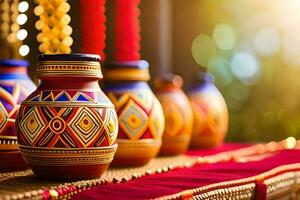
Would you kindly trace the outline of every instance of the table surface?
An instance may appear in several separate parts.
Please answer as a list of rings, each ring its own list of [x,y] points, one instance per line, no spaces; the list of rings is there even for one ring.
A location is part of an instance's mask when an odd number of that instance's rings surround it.
[[[142,167],[124,168],[111,168],[99,179],[65,183],[59,182],[51,182],[39,179],[33,174],[31,170],[27,170],[0,174],[0,199],[6,197],[20,198],[26,197],[32,197],[38,195],[49,197],[58,193],[63,186],[75,186],[76,191],[65,195],[64,197],[73,197],[73,199],[92,199],[96,198],[111,199],[138,199],[157,198],[165,196],[170,199],[174,198],[174,194],[181,196],[185,193],[193,196],[204,187],[231,181],[236,181],[247,180],[252,177],[251,181],[247,182],[249,189],[244,188],[243,191],[250,191],[252,195],[259,195],[254,192],[258,185],[255,181],[258,175],[274,170],[277,167],[284,167],[280,172],[276,172],[273,178],[278,175],[286,175],[282,178],[286,178],[287,168],[296,173],[298,173],[298,161],[300,164],[300,150],[295,149],[291,150],[283,149],[270,151],[269,146],[228,143],[218,148],[210,150],[190,150],[184,155],[169,157],[159,157],[154,159],[148,164]],[[261,191],[263,196],[266,196],[266,188]],[[202,194],[198,192],[197,196]],[[294,174],[295,178],[298,174]],[[237,187],[234,191],[238,191]]]

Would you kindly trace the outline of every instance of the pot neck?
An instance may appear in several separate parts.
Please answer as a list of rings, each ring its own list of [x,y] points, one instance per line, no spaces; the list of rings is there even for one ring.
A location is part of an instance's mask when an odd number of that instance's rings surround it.
[[[100,90],[99,84],[97,78],[88,78],[90,79],[82,78],[81,78],[61,77],[57,77],[59,78],[43,78],[40,83],[38,89],[43,90]]]
[[[117,91],[122,90],[120,91],[127,90],[136,90],[147,89],[151,89],[146,81],[105,81],[105,84],[104,82],[103,87],[104,91]]]
[[[211,86],[215,87],[214,82],[214,78],[212,74],[208,73],[201,72],[197,74],[195,83],[193,84],[188,87],[188,91],[201,90],[206,87]]]
[[[103,72],[104,70],[104,77],[105,81],[115,82],[118,81],[150,81],[149,65],[147,61],[143,60],[136,60],[134,61],[122,61],[108,62],[106,63]]]
[[[158,77],[154,79],[154,85],[156,89],[157,92],[172,92],[181,90],[181,88],[183,84],[183,79],[178,75],[173,74],[169,73],[165,73],[167,74],[162,74],[161,77]]]

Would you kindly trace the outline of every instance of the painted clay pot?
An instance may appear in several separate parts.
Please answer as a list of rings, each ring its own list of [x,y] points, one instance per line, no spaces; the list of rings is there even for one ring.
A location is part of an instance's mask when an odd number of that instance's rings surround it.
[[[30,93],[36,89],[36,87],[27,74],[27,70],[28,62],[23,60],[16,60],[10,59],[8,60],[0,60],[0,151],[18,151],[17,139],[16,135],[15,122],[16,116],[21,103]]]
[[[37,67],[37,76],[41,81],[38,87],[21,105],[17,120],[17,135],[21,153],[35,174],[40,177],[48,179],[86,179],[99,177],[108,167],[112,160],[117,148],[116,140],[117,136],[118,128],[117,116],[113,105],[101,90],[99,86],[98,81],[102,76],[100,65],[100,57],[96,55],[84,54],[50,54],[48,55],[40,55]]]
[[[228,125],[228,112],[225,100],[219,91],[214,84],[214,80],[211,74],[202,72],[199,76],[198,84],[190,88],[188,94],[191,102],[194,115],[193,131],[192,135],[191,146],[193,148],[213,148],[221,145],[224,140],[227,131]]]
[[[162,108],[159,102],[146,82],[150,79],[148,68],[148,62],[143,60],[139,61],[119,62],[108,63],[104,71],[105,79],[104,90],[115,106],[118,115],[119,123],[118,145],[118,149],[113,163],[116,165],[142,165],[147,163],[158,154],[161,144],[161,140],[164,128],[164,118]]]
[[[184,153],[188,149],[190,142],[192,132],[193,124],[193,114],[191,106],[188,98],[181,89],[183,82],[182,78],[180,76],[169,74],[164,74],[164,76],[160,78],[155,79],[154,83],[156,90],[156,94],[162,106],[164,112],[165,120],[165,127],[163,135],[162,145],[160,151],[160,155],[174,155]]]

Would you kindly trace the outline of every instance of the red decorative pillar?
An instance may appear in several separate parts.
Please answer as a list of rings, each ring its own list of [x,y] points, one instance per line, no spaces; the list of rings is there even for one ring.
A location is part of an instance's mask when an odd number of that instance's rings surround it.
[[[139,22],[138,18],[140,14],[138,7],[140,0],[115,0],[115,36],[114,57],[115,61],[128,61],[139,60],[141,57],[139,52],[140,50],[140,29]]]
[[[80,0],[80,26],[81,34],[80,32],[81,38],[81,53],[89,53],[101,55],[101,59],[102,63],[105,59],[105,55],[104,52],[106,35],[105,34],[106,28],[105,24],[106,20],[105,14],[105,4],[106,0]]]

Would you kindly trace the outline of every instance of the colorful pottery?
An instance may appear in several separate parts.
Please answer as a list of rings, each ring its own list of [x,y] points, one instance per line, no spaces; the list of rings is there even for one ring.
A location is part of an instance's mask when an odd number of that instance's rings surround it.
[[[20,150],[24,158],[32,169],[35,174],[41,177],[49,179],[83,179],[99,177],[107,168],[112,160],[117,148],[116,140],[117,136],[118,128],[117,116],[113,105],[101,90],[99,86],[98,81],[102,76],[100,65],[100,57],[96,55],[86,54],[50,54],[39,56],[39,63],[37,66],[37,76],[41,81],[39,86],[21,105],[17,120],[17,131]]]
[[[225,100],[217,88],[215,87],[214,82],[212,75],[205,73],[201,73],[199,79],[199,83],[190,89],[188,95],[191,102],[194,115],[194,121],[191,145],[192,148],[211,148],[221,145],[225,137],[227,131],[228,125],[228,112]]]
[[[163,77],[155,79],[156,94],[162,106],[164,112],[165,118],[165,127],[163,135],[162,145],[160,150],[160,154],[165,155],[174,155],[184,153],[188,149],[191,137],[193,125],[193,114],[191,106],[188,98],[181,89],[183,82],[182,78],[180,76],[169,74],[165,74]]]
[[[105,79],[105,85],[104,90],[115,106],[118,116],[119,122],[118,149],[113,163],[121,165],[142,165],[147,163],[156,156],[159,151],[161,144],[161,140],[164,128],[164,118],[162,108],[159,102],[152,92],[147,82],[150,78],[148,67],[148,62],[142,60],[140,61],[116,62],[108,64],[104,71]]]
[[[0,150],[5,151],[18,150],[17,140],[15,126],[15,121],[16,117],[20,104],[36,87],[30,79],[27,74],[27,70],[28,62],[23,60],[0,60]]]

